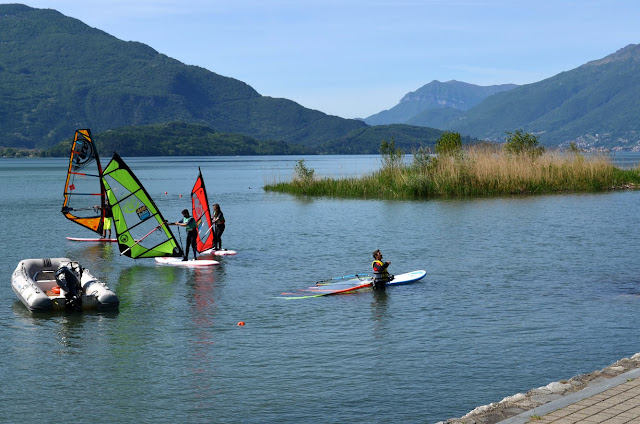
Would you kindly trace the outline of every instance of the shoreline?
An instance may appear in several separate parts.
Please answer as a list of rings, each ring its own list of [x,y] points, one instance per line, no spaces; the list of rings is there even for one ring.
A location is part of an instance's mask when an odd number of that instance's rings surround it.
[[[628,358],[624,358],[605,368],[589,373],[577,375],[567,380],[552,382],[547,385],[530,390],[525,393],[518,393],[512,396],[506,397],[501,401],[477,407],[465,415],[459,418],[452,418],[436,423],[440,424],[494,424],[518,415],[561,398],[566,395],[574,393],[609,380],[627,372],[640,368],[640,352]]]

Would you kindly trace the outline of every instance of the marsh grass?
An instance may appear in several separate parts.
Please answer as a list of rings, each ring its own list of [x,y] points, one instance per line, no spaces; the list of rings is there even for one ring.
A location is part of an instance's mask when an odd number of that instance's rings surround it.
[[[426,159],[424,154],[416,155],[413,163],[393,166],[382,166],[380,170],[361,177],[337,178],[310,178],[306,175],[295,175],[290,182],[278,182],[264,186],[265,190],[308,195],[344,197],[384,198],[411,198],[493,196],[520,194],[535,194],[565,192],[595,192],[640,185],[640,169],[626,170],[615,167],[608,155],[585,156],[576,152],[553,152],[547,151],[536,157],[509,153],[500,148],[487,146],[470,146],[457,155],[442,155]]]

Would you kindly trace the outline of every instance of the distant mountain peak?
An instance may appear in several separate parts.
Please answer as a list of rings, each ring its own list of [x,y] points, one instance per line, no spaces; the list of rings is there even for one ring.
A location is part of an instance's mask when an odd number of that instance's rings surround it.
[[[621,62],[631,60],[640,61],[640,44],[630,44],[601,59],[596,60],[588,62],[583,66],[598,66],[614,62]]]

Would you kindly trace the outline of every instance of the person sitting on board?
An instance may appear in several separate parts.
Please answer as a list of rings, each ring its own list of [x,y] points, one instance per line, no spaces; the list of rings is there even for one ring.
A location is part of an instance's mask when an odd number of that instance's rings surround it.
[[[225,221],[224,216],[218,203],[212,205],[214,213],[213,217],[214,231],[214,250],[222,250],[221,243],[221,236],[225,229]]]
[[[196,222],[194,218],[190,216],[189,211],[185,208],[182,212],[183,217],[182,221],[180,221],[173,224],[185,227],[187,234],[187,238],[183,261],[187,261],[189,253],[189,247],[192,246],[195,261],[197,251],[196,247],[197,229]]]
[[[384,290],[386,286],[386,283],[392,280],[394,276],[390,276],[387,270],[388,266],[390,265],[390,261],[382,262],[383,256],[379,249],[378,249],[373,252],[373,256],[374,260],[372,263],[373,273],[373,277],[372,288],[375,290]]]

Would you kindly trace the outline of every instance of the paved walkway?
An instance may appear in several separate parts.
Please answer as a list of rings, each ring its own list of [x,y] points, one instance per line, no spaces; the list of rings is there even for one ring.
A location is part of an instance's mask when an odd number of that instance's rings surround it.
[[[598,384],[589,387],[583,390],[566,395],[556,400],[500,422],[502,424],[523,424],[527,423],[536,424],[569,424],[580,423],[593,424],[597,423],[610,424],[622,424],[633,423],[640,424],[640,369],[635,369]]]

